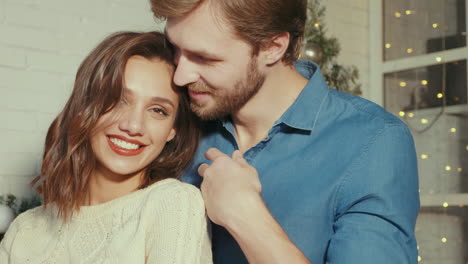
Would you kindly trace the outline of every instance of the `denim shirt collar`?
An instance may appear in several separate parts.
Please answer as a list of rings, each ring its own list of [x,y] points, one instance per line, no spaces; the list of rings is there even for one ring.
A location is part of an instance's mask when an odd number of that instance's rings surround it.
[[[323,77],[317,64],[307,60],[298,60],[294,65],[295,69],[304,77],[309,80],[295,101],[286,111],[274,125],[283,124],[296,129],[308,131],[312,131],[313,129],[324,102],[330,90],[327,85]],[[230,117],[226,117],[220,120],[225,128],[233,134],[234,134],[234,128]],[[289,87],[285,87],[286,90]]]
[[[323,77],[317,64],[306,60],[298,60],[294,65],[297,71],[304,77],[309,80],[295,101],[286,111],[278,121],[287,125],[293,128],[309,131],[313,130],[316,121],[321,111],[326,98],[330,90],[327,85]]]

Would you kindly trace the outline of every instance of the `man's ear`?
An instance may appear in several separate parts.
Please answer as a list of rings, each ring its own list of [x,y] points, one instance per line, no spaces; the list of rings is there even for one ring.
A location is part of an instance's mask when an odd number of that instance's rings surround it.
[[[269,42],[266,47],[264,47],[261,51],[265,64],[270,65],[275,63],[281,60],[284,56],[288,48],[290,41],[290,35],[288,32],[284,32],[273,37]]]

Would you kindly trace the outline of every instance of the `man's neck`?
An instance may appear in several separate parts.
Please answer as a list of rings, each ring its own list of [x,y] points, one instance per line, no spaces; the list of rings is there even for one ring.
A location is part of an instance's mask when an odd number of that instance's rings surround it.
[[[273,125],[294,102],[308,81],[295,70],[293,66],[286,66],[281,63],[272,67],[269,71],[263,85],[255,96],[250,99],[241,109],[232,115],[233,122],[236,132],[237,142],[241,151],[244,152],[254,146],[266,137],[270,129]]]

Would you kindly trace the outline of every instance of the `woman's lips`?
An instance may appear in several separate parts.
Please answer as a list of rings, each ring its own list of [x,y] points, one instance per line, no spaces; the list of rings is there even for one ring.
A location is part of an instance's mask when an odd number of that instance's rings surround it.
[[[112,135],[110,135],[106,137],[108,143],[111,149],[117,154],[123,156],[134,156],[139,154],[145,150],[146,146],[140,142],[136,140],[129,140],[122,136]],[[111,141],[111,137],[120,139],[121,140],[130,143],[139,145],[139,148],[135,149],[129,149],[121,147],[115,144]]]
[[[146,145],[145,144],[137,140],[133,139],[126,138],[125,136],[118,135],[112,134],[106,135],[109,137],[115,138],[134,144],[136,144],[142,146]]]

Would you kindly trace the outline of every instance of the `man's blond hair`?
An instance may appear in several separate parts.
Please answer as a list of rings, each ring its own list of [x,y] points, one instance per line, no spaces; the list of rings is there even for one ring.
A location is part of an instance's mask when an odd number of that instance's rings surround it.
[[[307,13],[307,0],[150,0],[153,14],[160,19],[164,19],[181,17],[186,15],[205,2],[209,2],[213,11],[221,15],[215,17],[223,19],[233,30],[238,37],[251,45],[253,49],[253,54],[258,54],[259,50],[269,45],[272,38],[279,34],[287,32],[290,36],[290,42],[282,61],[287,64],[295,62],[299,56],[302,43]]]

